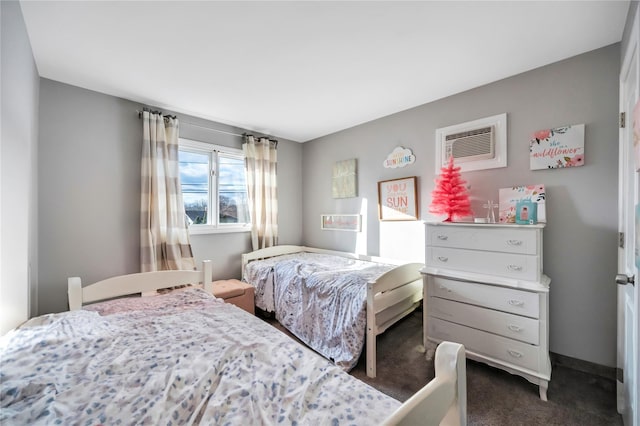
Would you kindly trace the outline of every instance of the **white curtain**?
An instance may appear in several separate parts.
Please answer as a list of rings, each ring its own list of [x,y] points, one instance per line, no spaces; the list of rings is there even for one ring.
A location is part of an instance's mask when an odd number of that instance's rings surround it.
[[[179,124],[177,118],[143,110],[143,140],[141,170],[141,272],[164,270],[196,269],[190,244],[180,183],[178,151],[178,138]]]
[[[246,135],[243,145],[243,150],[245,157],[245,162],[248,192],[249,211],[252,223],[252,229],[251,233],[253,250],[269,247],[277,245],[278,240],[276,171],[277,161],[277,142],[266,138],[256,138],[251,135]]]

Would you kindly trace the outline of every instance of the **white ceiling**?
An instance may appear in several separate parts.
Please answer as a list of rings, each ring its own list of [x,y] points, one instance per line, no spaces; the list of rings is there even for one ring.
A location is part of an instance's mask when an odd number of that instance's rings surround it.
[[[153,106],[303,142],[620,41],[630,1],[440,1],[340,1],[231,2],[145,1],[20,1],[40,76]]]

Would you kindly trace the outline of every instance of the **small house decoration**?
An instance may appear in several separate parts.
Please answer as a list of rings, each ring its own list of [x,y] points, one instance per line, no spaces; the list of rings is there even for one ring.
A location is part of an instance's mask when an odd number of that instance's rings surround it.
[[[530,199],[522,199],[516,203],[516,212],[515,223],[520,224],[537,224],[537,204]]]
[[[450,222],[473,214],[470,205],[470,200],[466,190],[465,183],[460,174],[460,167],[454,165],[453,157],[450,157],[448,165],[442,167],[440,175],[436,180],[436,187],[432,192],[432,201],[428,212],[439,214],[447,214],[446,222]]]

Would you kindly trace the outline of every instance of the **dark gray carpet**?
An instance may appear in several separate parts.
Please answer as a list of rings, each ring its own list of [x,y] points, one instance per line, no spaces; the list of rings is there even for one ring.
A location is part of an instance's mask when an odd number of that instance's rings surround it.
[[[538,387],[519,377],[481,363],[467,360],[467,397],[469,425],[581,425],[622,425],[622,420],[616,410],[616,389],[614,380],[582,372],[560,365],[554,365],[548,391],[548,402],[539,400]],[[377,378],[371,379],[366,376],[364,356],[360,358],[358,365],[351,371],[352,375],[400,401],[405,400],[434,377],[433,362],[426,359],[422,344],[422,311],[416,311],[378,337],[377,364]],[[273,324],[282,330],[281,326]]]

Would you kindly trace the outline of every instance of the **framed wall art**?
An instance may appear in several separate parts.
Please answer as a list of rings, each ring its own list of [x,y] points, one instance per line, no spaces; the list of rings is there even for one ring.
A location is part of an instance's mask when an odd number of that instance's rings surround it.
[[[323,214],[321,217],[321,229],[324,230],[349,231],[356,232],[360,232],[361,228],[360,214]]]
[[[357,196],[357,187],[356,180],[357,176],[356,169],[356,159],[345,160],[336,162],[333,167],[332,182],[332,198],[349,198]]]
[[[584,144],[585,124],[579,124],[549,129],[541,130],[534,133],[530,141],[530,170],[553,169],[583,166],[585,161],[584,152]]]
[[[390,220],[418,220],[417,205],[417,176],[378,182],[378,197],[379,219],[383,221]]]

